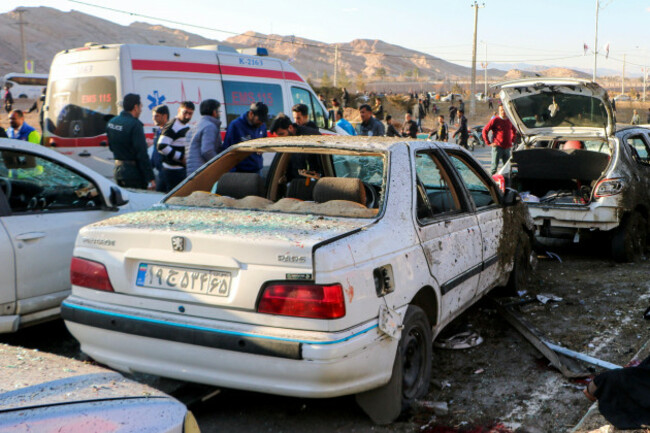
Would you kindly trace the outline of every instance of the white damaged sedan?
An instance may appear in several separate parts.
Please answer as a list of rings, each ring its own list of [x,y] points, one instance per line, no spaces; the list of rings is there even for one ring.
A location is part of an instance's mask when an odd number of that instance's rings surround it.
[[[13,332],[22,327],[59,317],[61,303],[70,292],[69,266],[77,233],[81,227],[121,212],[145,209],[161,199],[161,194],[141,192],[128,192],[90,169],[51,149],[23,141],[8,139],[0,139],[0,258],[0,333]]]
[[[69,329],[89,356],[118,370],[145,372],[194,382],[291,396],[328,397],[352,394],[376,423],[392,422],[409,403],[427,392],[432,367],[431,348],[433,339],[442,328],[496,285],[519,285],[530,254],[531,220],[513,190],[502,195],[492,180],[470,154],[454,144],[367,137],[298,137],[254,140],[232,147],[189,177],[153,209],[115,217],[83,228],[77,240],[71,269],[73,289],[61,312]],[[230,171],[254,152],[274,161],[263,176]]]

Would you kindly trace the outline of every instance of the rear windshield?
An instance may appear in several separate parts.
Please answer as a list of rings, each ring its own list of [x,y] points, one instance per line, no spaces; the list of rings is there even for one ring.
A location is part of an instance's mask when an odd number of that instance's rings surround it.
[[[310,214],[362,218],[374,218],[378,216],[385,200],[387,155],[382,153],[354,153],[347,151],[334,151],[330,149],[310,149],[311,154],[294,149],[278,150],[261,154],[234,148],[220,157],[183,185],[164,202],[168,205],[261,210],[270,212]],[[246,167],[251,157],[263,159],[264,167],[259,174],[234,171]]]
[[[117,115],[116,78],[112,76],[103,76],[99,77],[81,77],[61,79],[51,83],[48,90],[49,100],[48,117],[46,121],[46,127],[48,131],[56,136],[66,138],[73,138],[94,137],[105,133],[107,123],[113,116]]]
[[[605,127],[608,122],[607,111],[601,100],[588,96],[575,94],[557,93],[549,91],[528,96],[518,97],[512,101],[517,115],[528,128],[563,127]]]

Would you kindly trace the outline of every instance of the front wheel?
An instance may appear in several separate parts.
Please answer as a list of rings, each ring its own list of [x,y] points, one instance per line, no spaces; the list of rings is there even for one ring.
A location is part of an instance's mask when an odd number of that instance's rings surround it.
[[[645,218],[639,212],[635,211],[624,216],[619,227],[614,232],[611,243],[613,258],[618,262],[636,262],[640,261],[645,252],[647,244],[647,223]]]
[[[427,317],[421,307],[414,305],[410,305],[407,310],[403,322],[403,326],[390,381],[380,388],[355,395],[357,402],[367,415],[377,424],[390,424],[417,399],[426,395],[431,378],[432,364],[432,329]]]
[[[526,233],[522,233],[520,240],[516,247],[513,259],[513,268],[505,287],[506,294],[510,296],[517,296],[517,293],[524,290],[531,269],[530,262],[530,257],[532,250],[530,237]]]

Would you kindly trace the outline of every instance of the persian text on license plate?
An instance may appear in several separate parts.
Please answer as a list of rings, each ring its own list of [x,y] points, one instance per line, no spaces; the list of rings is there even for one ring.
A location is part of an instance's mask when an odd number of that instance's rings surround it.
[[[215,271],[157,265],[145,263],[139,263],[136,282],[136,286],[177,290],[193,293],[197,293],[224,297],[228,296],[231,280],[231,272]]]

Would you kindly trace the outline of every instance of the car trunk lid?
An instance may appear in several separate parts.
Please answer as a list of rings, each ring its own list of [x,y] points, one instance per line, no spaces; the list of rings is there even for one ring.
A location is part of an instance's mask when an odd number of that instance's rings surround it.
[[[614,113],[605,90],[593,82],[577,79],[530,79],[505,82],[498,85],[506,113],[516,126],[525,139],[531,136],[562,136],[578,134],[582,136],[606,138],[613,135],[615,127]]]

